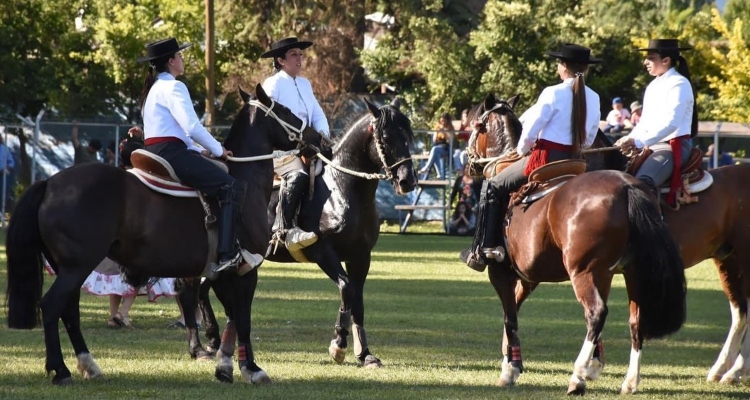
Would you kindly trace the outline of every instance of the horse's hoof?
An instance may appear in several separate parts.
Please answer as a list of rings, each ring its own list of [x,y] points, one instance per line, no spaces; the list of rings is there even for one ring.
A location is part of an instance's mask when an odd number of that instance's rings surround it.
[[[718,374],[709,374],[706,381],[709,382],[718,382],[721,380],[722,376]]]
[[[516,382],[507,378],[508,377],[502,376],[498,379],[497,385],[501,387],[506,387],[515,386]]]
[[[196,361],[206,362],[207,361],[212,361],[214,360],[214,356],[209,353],[206,353],[199,355],[196,357]]]
[[[585,381],[580,381],[578,382],[571,382],[569,385],[568,392],[567,390],[567,395],[571,396],[572,395],[582,396],[585,394],[586,390],[586,386]]]
[[[223,383],[233,383],[233,374],[231,370],[230,371],[220,368],[217,367],[215,370],[215,375],[216,379]]]
[[[241,368],[241,373],[244,379],[250,383],[259,385],[268,384],[272,383],[272,381],[268,374],[263,370],[253,371],[249,371],[246,367]]]
[[[501,374],[498,381],[498,385],[502,387],[513,386],[516,384],[517,380],[520,376],[521,371],[519,367],[514,367],[511,363],[505,362],[502,365]]]
[[[372,355],[367,355],[362,363],[362,367],[367,368],[380,368],[383,366],[381,360],[376,357]]]
[[[621,387],[621,394],[625,395],[630,394],[632,394],[636,392],[637,388],[632,387],[629,385],[625,383],[623,383]]]
[[[334,361],[338,364],[342,364],[344,362],[346,354],[346,349],[339,348],[335,340],[332,340],[329,349],[329,354]]]
[[[71,386],[73,385],[73,381],[71,377],[65,377],[67,378],[62,378],[60,379],[54,378],[52,382],[54,385],[61,386]]]
[[[739,383],[739,379],[738,379],[731,373],[727,373],[721,378],[720,383],[724,384],[733,385]]]

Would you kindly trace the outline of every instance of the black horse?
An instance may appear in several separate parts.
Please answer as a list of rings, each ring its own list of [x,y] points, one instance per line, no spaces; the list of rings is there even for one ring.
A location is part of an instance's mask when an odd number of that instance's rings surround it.
[[[148,277],[195,277],[202,273],[207,261],[208,247],[202,205],[195,199],[178,198],[156,193],[147,188],[132,174],[105,164],[92,163],[66,169],[47,180],[33,184],[19,201],[7,233],[6,244],[8,275],[8,324],[10,328],[31,329],[39,323],[39,312],[41,307],[46,349],[46,372],[54,372],[53,384],[72,384],[71,374],[63,360],[57,322],[62,319],[78,360],[78,369],[86,379],[100,376],[101,372],[85,344],[80,324],[80,286],[101,260],[108,257],[119,263],[132,282]],[[318,145],[318,134],[310,128],[300,133],[301,121],[286,108],[272,102],[259,84],[256,88],[257,101],[250,102],[249,94],[240,92],[245,104],[236,118],[226,141],[226,147],[239,157],[270,154],[275,149],[293,150],[299,144],[294,138]],[[272,160],[230,164],[230,174],[247,182],[248,188],[239,235],[242,247],[257,254],[265,251],[269,238],[265,209],[271,194],[273,175]],[[265,372],[255,364],[250,339],[250,309],[257,282],[257,269],[239,277],[234,274],[220,274],[214,286],[237,328],[240,367],[244,378],[254,383],[270,381]],[[42,255],[58,275],[48,292],[42,297]]]
[[[327,166],[321,178],[316,179],[313,200],[306,199],[298,219],[301,229],[317,232],[321,239],[313,245],[303,250],[306,259],[317,264],[338,287],[342,296],[329,353],[337,363],[343,363],[348,345],[347,338],[350,332],[354,335],[354,353],[359,363],[366,367],[379,367],[382,362],[369,351],[364,328],[364,284],[370,268],[371,252],[379,237],[379,221],[375,203],[375,194],[379,178],[389,180],[397,193],[404,194],[413,190],[417,183],[410,152],[413,136],[409,119],[400,112],[396,103],[378,108],[365,100],[369,112],[352,125],[334,147],[333,165]],[[179,296],[184,311],[191,355],[201,357],[207,353],[200,345],[194,319],[196,286],[188,287]],[[218,329],[208,299],[208,290],[211,283],[207,281],[200,287],[200,297],[210,349],[219,346]],[[283,246],[267,259],[279,262],[297,262]],[[275,192],[274,199],[268,205],[269,224],[275,219],[275,207],[279,192]],[[232,336],[230,315],[230,322],[224,336]],[[346,271],[342,266],[342,261],[346,263]],[[386,175],[377,174],[382,169]]]

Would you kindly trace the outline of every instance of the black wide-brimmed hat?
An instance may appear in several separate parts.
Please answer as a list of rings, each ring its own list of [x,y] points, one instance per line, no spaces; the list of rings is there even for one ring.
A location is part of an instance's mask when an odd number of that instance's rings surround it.
[[[637,49],[640,51],[670,52],[670,51],[677,52],[685,50],[692,50],[692,47],[680,47],[679,44],[678,39],[649,39],[648,47]]]
[[[570,43],[566,43],[561,46],[559,51],[549,51],[545,53],[548,55],[566,61],[579,64],[595,64],[600,63],[604,60],[590,56],[591,50],[586,47]]]
[[[169,38],[146,44],[147,53],[146,56],[140,57],[135,61],[140,62],[148,61],[160,58],[178,52],[192,45],[186,42],[180,46],[175,38]]]
[[[270,50],[262,54],[261,58],[281,57],[285,54],[287,50],[294,48],[298,48],[303,50],[313,45],[313,42],[307,41],[300,41],[295,37],[290,37],[275,42],[270,45]]]

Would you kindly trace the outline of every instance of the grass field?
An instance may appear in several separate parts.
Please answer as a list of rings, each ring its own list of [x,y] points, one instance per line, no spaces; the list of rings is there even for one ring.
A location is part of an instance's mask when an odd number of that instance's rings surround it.
[[[485,274],[475,273],[458,262],[456,254],[470,239],[441,236],[383,234],[375,251],[365,295],[370,348],[385,364],[379,371],[359,368],[350,353],[344,365],[334,365],[327,354],[339,301],[337,289],[313,264],[284,265],[271,263],[263,264],[254,307],[252,335],[257,361],[275,381],[273,385],[256,387],[243,383],[235,365],[235,384],[219,384],[213,377],[214,363],[192,361],[188,355],[184,331],[165,327],[179,316],[173,299],[161,299],[154,305],[139,298],[131,313],[135,330],[111,330],[106,327],[108,299],[82,294],[81,308],[86,341],[106,377],[85,382],[75,373],[72,388],[54,388],[44,374],[44,343],[41,329],[26,331],[8,330],[4,306],[0,314],[0,399],[201,399],[535,399],[564,398],[571,367],[586,333],[582,310],[568,283],[541,285],[519,314],[525,370],[516,387],[504,388],[494,386],[499,376],[502,312],[499,301]],[[718,353],[728,330],[729,310],[712,265],[706,262],[688,271],[688,321],[681,331],[665,340],[652,341],[645,344],[639,399],[709,399],[750,398],[750,387],[705,383],[705,375]],[[609,303],[610,311],[604,334],[607,365],[600,379],[589,383],[587,397],[598,399],[620,399],[619,388],[626,371],[629,353],[626,301],[622,278],[617,277]],[[63,349],[69,369],[76,370],[69,339],[61,329]],[[0,283],[4,294],[6,273],[3,250]],[[47,287],[54,278],[45,276]]]

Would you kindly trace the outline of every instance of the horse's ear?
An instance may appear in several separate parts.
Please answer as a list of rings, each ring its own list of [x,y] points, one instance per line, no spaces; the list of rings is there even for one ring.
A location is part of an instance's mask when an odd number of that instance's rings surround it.
[[[485,99],[483,103],[484,108],[485,110],[489,110],[493,108],[497,103],[498,101],[494,94],[489,94]]]
[[[250,94],[243,90],[241,86],[238,85],[238,92],[240,96],[240,97],[244,103],[248,103],[250,100]]]
[[[516,106],[521,99],[521,94],[517,94],[517,95],[510,98],[507,102],[510,105],[511,109],[515,109]]]
[[[369,111],[374,118],[377,119],[381,116],[381,112],[376,106],[371,103],[365,98],[362,99],[365,103]]]
[[[399,110],[400,110],[401,102],[399,98],[397,97],[395,97],[390,104],[390,105]]]
[[[267,106],[271,106],[271,100],[268,96],[260,83],[259,82],[256,86],[256,96],[258,100],[262,103]]]

